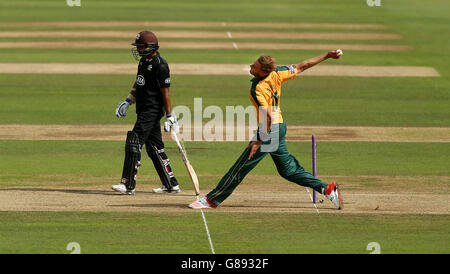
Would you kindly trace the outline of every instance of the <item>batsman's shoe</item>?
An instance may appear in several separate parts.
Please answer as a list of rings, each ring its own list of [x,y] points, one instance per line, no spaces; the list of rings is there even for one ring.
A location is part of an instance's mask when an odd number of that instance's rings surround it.
[[[128,190],[125,185],[126,184],[121,183],[117,185],[113,185],[112,188],[114,190],[123,194],[134,195],[135,193],[135,189],[131,190]]]
[[[189,207],[195,209],[212,208],[216,207],[217,206],[212,206],[214,205],[210,202],[208,200],[206,196],[203,197],[193,202],[189,205]]]
[[[153,189],[152,191],[155,193],[162,194],[168,193],[169,194],[175,194],[180,192],[181,190],[179,186],[179,185],[172,187],[173,188],[169,190],[168,188],[163,185],[161,187]]]
[[[328,184],[326,190],[325,196],[340,210],[343,209],[343,200],[340,192],[339,185],[335,182],[331,182],[333,183]]]

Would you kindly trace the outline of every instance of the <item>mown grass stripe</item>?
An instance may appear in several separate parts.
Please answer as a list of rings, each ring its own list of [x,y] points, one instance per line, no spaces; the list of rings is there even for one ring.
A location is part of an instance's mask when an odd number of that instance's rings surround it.
[[[13,64],[7,63],[0,63],[0,74],[125,74],[136,74],[136,65],[132,63],[84,63],[74,64],[52,63],[17,63]],[[340,76],[363,77],[439,77],[440,75],[438,71],[432,67],[416,66],[377,66],[345,65],[319,65],[300,74],[303,76]],[[178,75],[249,75],[249,65],[237,64],[180,64],[174,63],[170,64],[171,74]]]

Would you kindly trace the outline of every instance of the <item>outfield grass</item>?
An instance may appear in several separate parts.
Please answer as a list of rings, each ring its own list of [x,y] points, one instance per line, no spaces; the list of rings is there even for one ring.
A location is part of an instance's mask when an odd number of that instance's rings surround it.
[[[61,175],[66,174],[74,178],[112,176],[120,176],[123,162],[123,142],[111,141],[0,141],[0,148],[2,152],[0,159],[1,172],[0,183],[4,186],[11,186],[11,180],[21,185],[38,180],[38,175]],[[450,145],[437,143],[382,143],[360,142],[328,142],[318,144],[318,156],[320,167],[320,174],[331,176],[341,175],[350,176],[368,175],[381,176],[449,176],[448,163],[450,159]],[[215,174],[219,177],[225,174],[242,152],[246,143],[212,142],[190,142],[185,144],[188,150],[190,159],[200,177]],[[311,170],[311,149],[309,143],[288,143],[289,150],[307,170]],[[187,174],[182,161],[178,156],[177,148],[173,142],[166,142],[166,149],[176,174],[184,177],[182,181],[189,185]],[[268,155],[251,173],[253,174],[277,174],[276,168]],[[139,172],[140,175],[155,174],[151,161],[144,152],[143,165]],[[215,187],[216,181],[202,180],[202,185],[209,187]],[[228,156],[224,158],[225,151]]]
[[[381,7],[368,7],[365,1],[356,1],[346,0],[330,3],[318,3],[312,0],[306,1],[284,1],[280,3],[264,1],[256,5],[251,1],[175,1],[146,3],[141,1],[113,1],[107,0],[83,3],[81,8],[68,8],[64,1],[51,0],[35,2],[25,1],[0,2],[0,20],[7,22],[72,21],[101,21],[105,20],[118,21],[185,21],[254,22],[262,21],[266,22],[347,23],[359,23],[382,24],[387,26],[386,32],[400,34],[404,39],[397,41],[383,41],[382,43],[407,44],[414,48],[409,52],[349,52],[340,62],[347,63],[394,65],[429,65],[435,67],[448,78],[450,74],[448,64],[449,58],[445,53],[448,49],[447,42],[450,38],[448,13],[450,9],[444,0],[436,0],[429,4],[422,1],[409,1],[405,0],[385,1]],[[93,50],[33,49],[24,59],[23,50],[1,49],[2,62],[52,62],[88,62],[92,60],[99,60],[113,62],[129,62],[128,50]],[[247,63],[262,51],[230,50],[211,51],[199,50],[161,50],[170,62],[212,62],[225,63],[230,62]],[[280,62],[293,62],[292,58],[305,59],[319,53],[315,51],[265,51],[278,57]],[[49,29],[32,27],[34,30]],[[18,29],[13,27],[5,27],[4,29]],[[378,32],[381,30],[370,30],[370,32]],[[273,11],[268,14],[266,10]],[[128,13],[128,9],[133,11]]]
[[[423,253],[448,253],[450,244],[449,231],[449,217],[442,215],[372,215],[368,217],[364,215],[304,214],[227,214],[206,212],[213,243],[216,253],[258,253],[262,254],[341,253],[366,254],[371,253],[365,249],[370,242],[380,243],[381,253]],[[0,253],[46,253],[67,254],[66,245],[71,242],[80,243],[81,253],[183,253],[206,254],[211,252],[200,213],[166,214],[124,213],[42,212],[0,212],[2,223],[0,227]]]
[[[250,64],[261,55],[268,54],[274,56],[279,64],[285,64],[298,63],[304,60],[323,54],[325,50],[278,50],[274,49],[258,50],[245,49],[233,50],[183,50],[167,49],[161,48],[160,53],[169,63],[187,63]],[[0,49],[0,53],[2,57],[1,63],[116,63],[136,63],[130,51],[131,48],[117,49],[67,49],[59,48],[51,49],[35,48],[29,51],[24,59],[24,49]],[[337,61],[327,61],[326,64],[352,65],[407,66],[430,66],[435,67],[441,72],[448,76],[446,65],[441,62],[433,62],[429,57],[440,57],[438,53],[431,53],[425,58],[416,58],[414,51],[395,52],[385,51],[345,51],[345,57]],[[307,44],[314,44],[314,42],[308,41]],[[134,41],[132,37],[127,41]],[[18,38],[13,40],[20,41]]]
[[[407,80],[400,78],[390,78],[386,79],[350,77],[302,77],[285,83],[281,100],[281,107],[287,124],[320,125],[373,126],[450,126],[450,109],[447,107],[450,97],[445,80],[432,78],[424,79],[411,78]],[[134,106],[130,107],[128,117],[124,120],[118,120],[113,113],[118,102],[124,100],[130,89],[134,80],[134,75],[116,76],[90,75],[0,75],[3,86],[0,90],[0,98],[7,102],[0,111],[0,123],[5,124],[105,124],[134,123]],[[193,116],[194,106],[194,97],[202,97],[203,109],[211,105],[221,107],[225,115],[225,107],[241,105],[245,107],[251,105],[249,98],[250,76],[192,76],[174,75],[172,79],[171,97],[173,106],[186,106],[190,108]]]
[[[374,18],[378,18],[377,22],[383,22],[381,16],[386,14],[386,9],[381,10],[369,9],[365,2],[358,2],[346,0],[331,4],[325,2],[321,3],[311,0],[299,2],[294,0],[288,0],[281,3],[266,1],[262,1],[257,4],[250,0],[243,1],[239,0],[223,1],[193,0],[187,1],[179,0],[147,2],[134,0],[130,1],[111,0],[83,1],[81,8],[69,8],[64,1],[50,0],[35,2],[22,0],[12,2],[2,1],[0,6],[2,11],[1,15],[2,21],[10,22],[19,21],[75,21],[90,20],[94,21],[153,20],[171,20],[178,21],[182,20],[195,21],[200,18],[204,21],[232,22],[237,21],[278,21],[297,22],[301,19],[310,22],[322,22],[324,17],[330,22],[345,23],[350,22],[373,23]],[[344,14],[349,16],[342,16]]]

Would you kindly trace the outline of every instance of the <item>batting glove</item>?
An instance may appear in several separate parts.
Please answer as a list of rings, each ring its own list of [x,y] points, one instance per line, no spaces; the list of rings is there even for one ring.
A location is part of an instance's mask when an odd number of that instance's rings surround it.
[[[170,132],[172,128],[173,130],[174,128],[175,132],[178,132],[179,128],[178,124],[177,119],[174,115],[170,114],[169,114],[167,115],[166,116],[166,122],[164,124],[164,131],[166,132]]]
[[[119,118],[124,118],[127,114],[127,109],[129,108],[130,104],[128,97],[124,102],[119,102],[119,103],[116,109],[116,116]]]

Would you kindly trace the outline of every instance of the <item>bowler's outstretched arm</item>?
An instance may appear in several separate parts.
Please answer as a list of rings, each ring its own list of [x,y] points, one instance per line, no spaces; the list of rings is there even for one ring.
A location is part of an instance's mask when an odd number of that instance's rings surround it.
[[[323,61],[330,58],[337,59],[342,55],[337,51],[339,50],[333,50],[316,57],[306,60],[296,65],[298,72],[301,72],[318,64]]]

